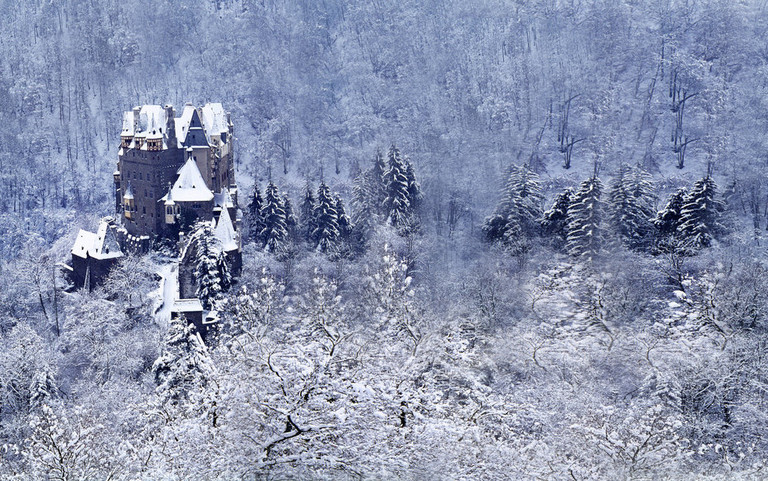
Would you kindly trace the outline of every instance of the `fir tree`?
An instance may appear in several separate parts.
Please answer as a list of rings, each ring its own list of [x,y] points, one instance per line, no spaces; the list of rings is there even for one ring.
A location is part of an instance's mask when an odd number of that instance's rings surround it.
[[[207,348],[193,326],[183,317],[171,320],[161,356],[154,362],[152,369],[158,386],[157,391],[164,403],[176,404],[186,399],[191,391],[205,387],[212,376],[214,372],[213,364],[209,356]]]
[[[337,215],[337,221],[339,233],[339,238],[344,242],[349,242],[353,229],[351,219],[347,214],[341,197],[337,194],[335,197],[335,207]]]
[[[195,277],[197,284],[196,294],[205,309],[212,309],[215,302],[221,297],[221,293],[229,287],[231,279],[225,257],[209,223],[203,222],[198,225],[191,239],[195,249]]]
[[[274,253],[279,253],[284,249],[288,234],[285,208],[277,187],[274,183],[270,181],[265,192],[265,196],[264,205],[262,209],[262,216],[264,223],[264,227],[262,231],[261,238],[265,250]]]
[[[423,195],[419,184],[416,179],[413,167],[409,159],[405,158],[404,161],[406,168],[406,177],[408,185],[408,196],[410,205],[411,213],[414,214],[418,211],[423,199]]]
[[[543,214],[541,225],[543,235],[553,239],[556,245],[561,246],[565,245],[567,236],[568,216],[568,211],[573,195],[572,189],[567,189],[556,196],[550,209]]]
[[[683,187],[679,189],[669,197],[669,199],[663,209],[657,213],[657,215],[653,222],[657,233],[657,237],[661,240],[667,239],[676,234],[678,228],[680,224],[680,217],[682,208],[688,195],[687,189]]]
[[[248,205],[248,209],[247,216],[249,228],[249,237],[253,242],[260,243],[260,236],[264,226],[262,215],[263,201],[257,182],[254,187],[254,191],[249,204]]]
[[[288,238],[293,241],[297,239],[299,227],[299,222],[297,217],[294,211],[290,197],[287,193],[283,193],[283,204],[285,213],[286,221],[286,229],[288,234]]]
[[[379,215],[384,215],[384,204],[386,197],[386,192],[385,175],[387,171],[387,163],[381,150],[377,148],[372,167],[368,170],[367,181],[369,185],[368,187],[370,191],[372,205],[375,207],[374,211]]]
[[[601,199],[602,183],[595,175],[582,183],[579,189],[574,195],[568,210],[568,217],[567,250],[571,255],[584,258],[590,262],[598,253],[603,243],[602,224],[602,206]]]
[[[300,207],[299,216],[300,230],[300,234],[304,241],[312,245],[312,237],[316,228],[314,221],[315,198],[310,185],[308,181],[305,186],[305,190]]]
[[[647,174],[639,170],[631,171],[622,163],[619,173],[613,182],[609,193],[608,216],[608,222],[623,244],[632,249],[640,249],[648,247],[653,229],[652,221],[653,215],[653,202],[652,187]]]
[[[680,222],[677,231],[681,240],[686,247],[695,250],[711,246],[712,240],[722,233],[724,229],[720,221],[721,216],[724,210],[724,204],[717,196],[717,186],[711,176],[707,176],[695,183],[691,191],[686,197],[680,212]]]
[[[339,235],[338,214],[336,210],[336,204],[329,188],[324,182],[321,182],[318,191],[313,215],[315,228],[312,237],[315,247],[322,252],[331,252],[335,249]]]
[[[400,152],[395,145],[392,145],[388,154],[388,168],[384,175],[385,192],[386,196],[383,203],[386,216],[389,223],[397,228],[407,224],[412,213],[412,209],[409,190],[410,185],[407,172],[407,167],[403,160]]]
[[[510,246],[521,246],[527,243],[527,239],[539,233],[539,224],[542,213],[541,209],[542,195],[537,175],[526,167],[511,166],[502,194],[502,199],[493,215],[485,219],[482,229],[485,237],[489,242],[501,242]]]

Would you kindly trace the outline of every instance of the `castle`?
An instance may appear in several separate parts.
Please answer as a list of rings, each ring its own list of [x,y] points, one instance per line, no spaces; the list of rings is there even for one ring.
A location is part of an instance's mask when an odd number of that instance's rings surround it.
[[[214,233],[225,253],[233,275],[238,275],[241,267],[241,244],[237,214],[237,186],[235,180],[233,154],[234,140],[232,120],[220,103],[209,103],[199,108],[187,103],[178,118],[172,106],[146,105],[124,112],[116,170],[113,174],[116,218],[104,218],[95,233],[81,230],[73,247],[71,266],[65,266],[76,287],[92,288],[103,282],[110,270],[126,251],[146,251],[156,239],[179,240],[181,254],[176,304],[187,307],[189,317],[202,316],[202,307],[194,297],[193,256],[195,249],[184,236],[195,221],[211,221]],[[177,314],[183,311],[180,307],[173,310]]]
[[[173,106],[145,105],[124,113],[117,167],[114,176],[116,213],[130,239],[138,240],[172,236],[195,220],[212,220],[225,208],[230,209],[230,218],[235,219],[234,207],[237,201],[237,187],[235,182],[233,154],[234,141],[233,128],[229,113],[225,111],[220,103],[209,103],[198,109],[188,102],[177,119]]]

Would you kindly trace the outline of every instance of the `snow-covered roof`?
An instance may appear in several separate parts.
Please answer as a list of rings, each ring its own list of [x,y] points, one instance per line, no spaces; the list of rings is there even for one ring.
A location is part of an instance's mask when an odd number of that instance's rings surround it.
[[[182,146],[186,138],[193,113],[195,111],[195,107],[191,104],[188,104],[184,106],[180,117],[175,119],[176,138],[179,146]]]
[[[239,249],[239,245],[237,241],[237,236],[229,214],[228,209],[224,208],[221,212],[219,219],[214,229],[214,236],[221,242],[224,252],[228,252]]]
[[[196,298],[190,299],[176,299],[173,305],[172,312],[180,313],[187,312],[202,312],[203,308],[200,300]]]
[[[145,105],[141,107],[139,115],[139,129],[147,134],[147,138],[162,138],[162,131],[167,125],[167,118],[166,111],[161,105]]]
[[[189,157],[183,166],[179,169],[177,179],[169,193],[174,202],[205,202],[210,201],[214,198],[214,194],[208,188],[193,158]],[[168,200],[168,195],[161,200]]]
[[[202,108],[202,120],[209,142],[210,142],[210,135],[219,135],[223,132],[228,132],[228,123],[226,113],[221,103],[207,103]]]
[[[223,188],[221,192],[214,194],[214,207],[230,208],[234,208],[234,202],[232,198],[228,189]]]
[[[96,259],[112,259],[122,257],[122,252],[112,230],[107,222],[102,221],[96,233],[86,231],[81,229],[78,234],[77,238],[71,252],[78,257],[85,258],[89,256]]]

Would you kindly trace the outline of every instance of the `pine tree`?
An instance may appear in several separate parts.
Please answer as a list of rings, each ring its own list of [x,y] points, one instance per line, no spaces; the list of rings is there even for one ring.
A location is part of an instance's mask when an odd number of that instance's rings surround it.
[[[264,228],[261,235],[264,249],[269,252],[275,253],[279,253],[283,251],[288,235],[286,215],[282,197],[280,195],[277,187],[274,183],[270,181],[267,187],[265,195],[264,205],[262,209],[262,216],[264,223]]]
[[[561,246],[565,245],[567,236],[568,216],[568,212],[573,196],[573,191],[569,188],[556,196],[550,209],[543,214],[541,225],[543,235],[553,239],[556,245]]]
[[[337,220],[339,232],[339,238],[345,243],[349,241],[353,230],[351,219],[347,214],[341,197],[337,194],[335,197],[335,207],[337,215]]]
[[[631,249],[641,249],[649,246],[653,229],[652,221],[653,215],[653,202],[652,187],[648,175],[640,170],[631,171],[622,163],[617,177],[613,180],[609,194],[608,215],[608,222],[622,243]]]
[[[368,172],[367,180],[370,188],[372,205],[375,206],[375,212],[379,215],[384,215],[384,204],[386,197],[386,190],[385,175],[387,171],[387,163],[381,150],[377,148],[372,167]]]
[[[203,222],[198,224],[191,240],[194,245],[196,255],[195,260],[195,278],[198,286],[196,294],[205,309],[212,309],[215,302],[230,285],[230,276],[225,257],[217,240],[210,224]]]
[[[688,195],[687,189],[683,187],[672,194],[663,209],[657,213],[654,223],[657,233],[657,237],[661,240],[668,239],[675,235],[680,224],[680,217],[682,208]]]
[[[192,390],[205,387],[215,372],[206,347],[193,325],[189,324],[184,317],[171,320],[161,356],[154,362],[152,369],[158,386],[157,391],[164,403],[176,404],[186,399]]]
[[[511,166],[502,194],[502,198],[494,214],[485,220],[482,229],[486,239],[490,242],[500,242],[509,246],[524,246],[529,238],[538,234],[540,219],[542,215],[541,206],[542,198],[540,186],[537,175],[526,167]]]
[[[389,161],[387,170],[384,175],[385,192],[386,196],[383,203],[386,216],[389,223],[397,228],[407,224],[412,213],[412,209],[409,190],[410,184],[407,173],[407,167],[403,160],[400,152],[395,145],[392,145],[389,151],[388,156]]]
[[[582,183],[578,191],[574,194],[572,202],[568,210],[568,217],[567,250],[571,255],[584,258],[590,262],[598,254],[603,243],[603,236],[601,223],[602,219],[602,205],[601,200],[602,182],[594,176]]]
[[[283,204],[285,212],[286,222],[286,229],[288,234],[288,238],[292,241],[295,241],[297,239],[299,227],[299,221],[294,211],[290,197],[287,193],[283,193]]]
[[[719,221],[724,210],[724,204],[717,196],[717,186],[711,176],[706,176],[695,183],[690,193],[686,197],[680,212],[680,222],[677,232],[684,245],[689,248],[695,250],[711,246],[712,240],[722,233],[724,228]]]
[[[406,177],[408,185],[408,196],[412,214],[414,214],[418,211],[423,199],[423,195],[419,184],[416,179],[413,167],[409,159],[405,157],[404,161],[406,168]]]
[[[317,192],[317,199],[315,205],[313,218],[315,227],[312,237],[315,247],[322,252],[330,252],[334,251],[340,234],[338,222],[338,214],[336,210],[336,204],[329,188],[324,182],[321,182]]]
[[[304,194],[300,207],[299,217],[300,229],[300,234],[304,241],[310,244],[313,244],[312,237],[316,227],[314,221],[314,217],[315,199],[309,182],[306,182]]]
[[[248,205],[248,211],[247,216],[249,228],[249,237],[253,242],[260,243],[260,236],[264,226],[262,215],[263,200],[259,188],[258,183],[256,183],[254,187],[254,191],[249,204]]]

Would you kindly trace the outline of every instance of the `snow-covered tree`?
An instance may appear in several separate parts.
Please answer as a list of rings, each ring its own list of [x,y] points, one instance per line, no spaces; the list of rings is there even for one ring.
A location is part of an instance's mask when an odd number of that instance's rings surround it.
[[[410,198],[411,190],[411,181],[408,175],[407,166],[398,148],[394,145],[391,145],[388,155],[388,165],[384,177],[385,191],[386,195],[384,201],[384,212],[387,217],[388,222],[393,226],[398,227],[406,225],[413,214],[413,205]]]
[[[283,203],[286,220],[286,229],[288,234],[288,238],[291,242],[295,242],[297,239],[299,227],[299,221],[294,211],[292,202],[289,195],[287,193],[283,193]]]
[[[346,212],[342,198],[337,194],[335,197],[335,208],[337,213],[339,233],[340,240],[345,243],[349,242],[353,228],[351,220],[349,216]]]
[[[332,252],[336,249],[339,236],[340,235],[338,214],[336,210],[336,202],[329,188],[325,182],[321,182],[318,188],[316,202],[314,208],[313,216],[315,229],[312,236],[315,248],[323,252]]]
[[[598,177],[594,176],[581,183],[579,190],[575,192],[568,210],[568,218],[567,249],[569,254],[591,261],[598,255],[603,244],[603,229],[602,225],[603,207],[601,200],[602,184]]]
[[[653,201],[652,186],[647,173],[639,170],[630,170],[626,165],[622,164],[617,175],[613,180],[608,196],[608,211],[607,222],[623,244],[632,249],[643,249],[649,247],[653,230],[652,220],[653,216]]]
[[[171,321],[160,357],[154,362],[152,369],[157,385],[157,392],[163,403],[177,404],[187,399],[191,391],[203,388],[210,382],[214,373],[214,367],[207,348],[194,327],[183,316]]]
[[[541,206],[542,198],[538,175],[526,166],[511,166],[502,194],[501,200],[494,214],[485,220],[482,229],[487,241],[492,242],[498,242],[516,249],[524,249],[529,239],[539,233],[539,223],[542,215]]]
[[[261,238],[265,250],[272,253],[279,253],[284,251],[288,236],[287,220],[284,203],[277,187],[273,182],[269,182],[265,194],[264,204],[262,210],[262,215],[264,226],[262,231]]]
[[[206,222],[200,222],[191,238],[192,245],[195,250],[195,267],[194,272],[197,285],[197,295],[205,309],[212,309],[215,302],[220,298],[222,293],[229,287],[231,281],[229,271],[224,253],[219,242],[216,238],[210,223]]]
[[[300,233],[303,240],[309,244],[313,243],[312,239],[315,228],[315,221],[314,217],[315,201],[311,186],[308,181],[305,186],[304,193],[300,207],[299,215]]]
[[[262,215],[263,201],[259,188],[258,181],[254,186],[254,191],[249,202],[247,210],[246,218],[248,222],[249,236],[250,240],[257,243],[257,244],[261,242],[260,236],[264,228],[264,223]]]
[[[569,188],[556,196],[549,210],[544,212],[541,223],[542,233],[545,237],[551,238],[557,246],[564,246],[567,238],[568,215],[568,211],[573,195],[573,191]]]
[[[717,191],[717,185],[709,175],[697,181],[685,199],[680,211],[680,218],[677,233],[686,247],[695,250],[711,246],[713,239],[722,234],[724,228],[721,222],[721,217],[724,210],[724,204],[719,198]]]

